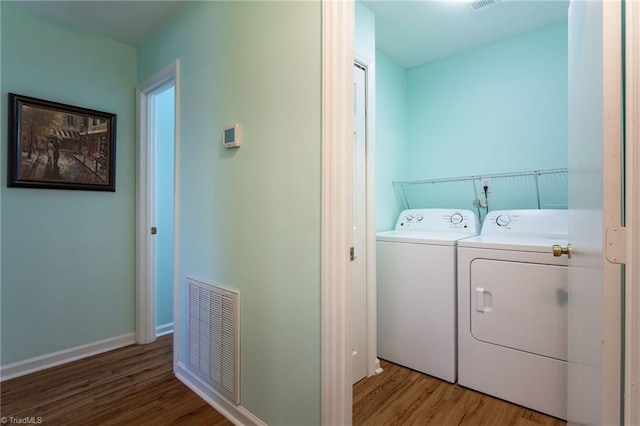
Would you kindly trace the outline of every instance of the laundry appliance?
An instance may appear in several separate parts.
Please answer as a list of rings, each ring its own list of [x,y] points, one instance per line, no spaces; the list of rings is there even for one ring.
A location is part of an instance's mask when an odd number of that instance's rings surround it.
[[[567,243],[568,210],[505,210],[490,212],[485,219],[480,235],[460,241],[458,245],[458,381],[460,385],[566,420],[567,388],[567,312],[568,294],[567,257],[554,257],[552,246],[556,244],[565,247]]]
[[[459,240],[479,234],[479,224],[476,216],[471,210],[437,209],[412,209],[401,212],[394,231],[381,232],[377,234],[377,301],[378,357],[389,361],[453,383],[456,379],[456,245]]]

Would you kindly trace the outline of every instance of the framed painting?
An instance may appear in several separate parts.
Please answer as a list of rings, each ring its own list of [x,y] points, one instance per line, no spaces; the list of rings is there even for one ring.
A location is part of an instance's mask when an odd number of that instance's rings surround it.
[[[115,191],[115,154],[116,114],[108,113],[9,93],[8,187],[20,187],[108,191]]]

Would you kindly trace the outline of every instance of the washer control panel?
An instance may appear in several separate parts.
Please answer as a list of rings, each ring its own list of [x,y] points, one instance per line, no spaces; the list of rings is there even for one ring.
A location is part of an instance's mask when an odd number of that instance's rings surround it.
[[[476,234],[480,231],[477,217],[473,211],[461,209],[409,209],[402,212],[397,220],[395,230],[408,230],[418,232],[446,233],[450,232],[470,234]]]
[[[568,231],[568,211],[561,209],[524,209],[522,210],[498,210],[490,212],[485,219],[482,228],[481,235],[507,235],[511,234],[521,236],[525,235],[538,237],[547,236],[553,237],[566,235]]]

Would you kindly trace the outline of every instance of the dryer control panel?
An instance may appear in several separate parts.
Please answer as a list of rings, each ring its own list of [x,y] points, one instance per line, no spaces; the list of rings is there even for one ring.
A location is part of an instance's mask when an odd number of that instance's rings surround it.
[[[490,212],[485,219],[482,228],[481,235],[510,235],[544,237],[557,237],[566,236],[568,232],[568,211],[561,209],[524,209],[522,210],[498,210]]]
[[[403,211],[397,220],[395,230],[408,230],[416,232],[447,233],[455,232],[474,235],[478,233],[479,229],[479,225],[477,217],[472,210],[456,209],[409,209]]]

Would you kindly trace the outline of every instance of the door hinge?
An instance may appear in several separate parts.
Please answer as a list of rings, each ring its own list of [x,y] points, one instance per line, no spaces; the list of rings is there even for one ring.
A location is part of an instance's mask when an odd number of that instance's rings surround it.
[[[157,233],[157,227],[151,227],[151,235],[156,235]]]
[[[626,245],[627,237],[626,227],[610,227],[606,229],[605,242],[605,249],[606,259],[611,263],[618,264],[622,264],[626,263],[627,243]]]
[[[355,253],[355,249],[354,247],[350,247],[350,252],[349,250],[350,256],[350,260],[351,262],[355,261],[356,258]]]

